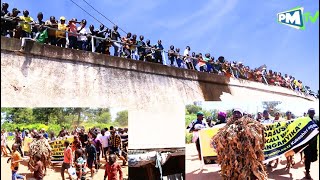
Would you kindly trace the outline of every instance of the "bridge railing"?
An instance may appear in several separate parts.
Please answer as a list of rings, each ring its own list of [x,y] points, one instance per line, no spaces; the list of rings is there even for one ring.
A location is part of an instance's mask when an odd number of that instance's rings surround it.
[[[140,46],[136,44],[131,44],[121,41],[113,40],[108,37],[103,38],[101,37],[95,36],[89,33],[85,34],[72,32],[50,27],[46,25],[41,25],[37,23],[28,23],[16,18],[1,16],[1,20],[9,21],[13,22],[17,22],[31,25],[32,26],[42,26],[48,29],[66,33],[66,39],[68,39],[69,35],[82,36],[86,36],[91,39],[91,44],[90,42],[92,52],[96,52],[96,47],[95,40],[105,41],[111,43],[118,43],[121,45],[120,50],[120,52],[118,56],[123,57],[120,55],[124,52],[122,48],[126,45],[128,45],[135,48],[135,50],[130,50],[131,59],[135,60],[139,60],[138,47],[140,47],[144,49],[151,49],[151,53],[152,57],[155,52],[160,52],[162,57],[162,64],[165,65],[170,66],[170,62],[167,62],[166,56],[169,52],[163,49],[153,48],[155,47]],[[186,58],[190,60],[198,60],[198,58],[190,56],[186,56],[179,54],[175,55],[181,57],[184,63]],[[301,91],[297,91],[293,88],[291,84],[290,83],[290,88],[298,94],[303,94],[306,96],[311,96],[308,92],[308,91],[303,92]],[[232,76],[238,78],[233,72],[238,71],[237,68],[230,66],[228,69]],[[266,68],[262,69],[262,74],[263,82],[268,85],[270,85],[269,84],[265,76],[266,72]],[[195,67],[193,67],[193,69],[198,71],[200,70]],[[178,62],[174,61],[175,62],[174,66],[177,67],[177,63]],[[32,38],[26,38],[28,40]],[[223,73],[221,72],[217,73],[219,74]],[[183,68],[186,69],[185,65]],[[145,59],[142,61],[146,61]],[[221,63],[218,65],[222,65]]]

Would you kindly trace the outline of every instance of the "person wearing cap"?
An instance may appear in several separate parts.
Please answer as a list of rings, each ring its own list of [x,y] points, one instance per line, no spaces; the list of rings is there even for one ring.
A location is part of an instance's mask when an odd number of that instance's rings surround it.
[[[317,151],[317,143],[318,135],[317,135],[311,139],[308,143],[308,146],[304,149],[305,161],[305,166],[306,174],[305,178],[307,179],[311,179],[310,170],[311,162],[313,162],[317,161],[318,156]],[[308,110],[308,115],[311,120],[312,121],[316,124],[317,124],[319,131],[319,121],[316,121],[314,118],[315,113],[315,109],[312,108]]]
[[[66,46],[66,35],[65,31],[67,31],[67,25],[65,23],[66,18],[63,16],[61,16],[60,19],[60,23],[58,25],[58,30],[59,30],[61,31],[56,31],[57,45],[57,46],[65,48]]]
[[[233,108],[232,115],[232,120],[235,121],[243,117],[243,111],[239,108],[235,108],[234,110]]]
[[[29,12],[28,10],[24,10],[23,12],[23,16],[21,16],[19,17],[21,21],[20,20],[20,25],[22,28],[22,37],[31,37],[31,27],[30,23],[34,23],[33,18],[29,16]]]
[[[205,128],[208,127],[207,123],[205,122],[203,122],[203,116],[204,116],[203,112],[199,111],[198,113],[197,111],[197,119],[192,121],[187,127],[188,130],[189,128],[189,131],[193,133],[193,140],[191,141],[195,142],[198,153],[199,160],[202,160],[200,148],[200,142],[199,138],[198,131],[202,129],[201,128],[197,128],[196,124],[197,125],[201,125],[199,127]]]

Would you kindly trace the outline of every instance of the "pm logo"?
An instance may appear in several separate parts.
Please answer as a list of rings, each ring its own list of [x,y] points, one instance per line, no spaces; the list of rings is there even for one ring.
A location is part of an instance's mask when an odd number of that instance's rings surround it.
[[[315,23],[318,18],[319,14],[319,11],[317,11],[312,17],[310,12],[305,12],[304,14],[304,8],[302,7],[297,7],[287,11],[285,11],[277,14],[277,21],[282,24],[298,29],[304,30],[305,28],[305,23],[309,21],[310,19],[310,22]]]

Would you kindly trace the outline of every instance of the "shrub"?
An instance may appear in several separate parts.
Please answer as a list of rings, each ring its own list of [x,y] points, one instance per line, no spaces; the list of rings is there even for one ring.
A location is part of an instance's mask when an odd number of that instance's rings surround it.
[[[186,132],[185,135],[186,140],[185,138],[186,142],[186,144],[188,144],[192,143],[192,137],[193,137],[192,133]]]

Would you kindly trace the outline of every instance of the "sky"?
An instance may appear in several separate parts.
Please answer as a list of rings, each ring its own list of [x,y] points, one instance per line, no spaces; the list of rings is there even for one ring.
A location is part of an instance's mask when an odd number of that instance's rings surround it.
[[[241,101],[225,102],[218,101],[214,102],[201,102],[201,107],[206,110],[210,110],[217,109],[220,111],[225,111],[230,110],[234,108],[239,108],[244,111],[248,113],[256,114],[258,112],[263,112],[264,109],[261,101]],[[281,112],[285,112],[289,110],[295,115],[297,116],[301,116],[306,112],[307,112],[309,108],[314,108],[316,113],[316,116],[319,116],[319,105],[317,100],[317,102],[313,102],[301,101],[297,103],[296,101],[284,101],[286,102],[281,102],[281,104],[277,105],[276,108],[279,108]]]
[[[313,14],[319,10],[319,1],[285,0],[241,0],[201,0],[197,1],[145,0],[85,0],[91,5],[127,32],[139,35],[144,35],[154,45],[160,38],[165,49],[172,45],[183,50],[189,44],[192,52],[201,53],[209,53],[216,58],[223,56],[230,61],[240,61],[253,68],[266,64],[268,69],[285,74],[289,74],[302,81],[304,85],[308,85],[312,90],[317,91],[319,87],[319,20],[314,23],[306,23],[306,30],[299,30],[277,23],[277,13],[292,9],[298,6],[304,7],[304,11]],[[43,12],[45,21],[52,15],[57,19],[61,16],[65,16],[68,20],[75,17],[79,20],[84,19],[97,28],[100,24],[69,0],[56,0],[52,1],[46,0],[39,1],[7,0],[10,10],[15,7],[22,11],[27,8],[34,19],[39,11]],[[84,8],[108,27],[113,27],[111,23],[96,12],[82,0],[74,1]],[[125,34],[120,31],[121,36]]]

